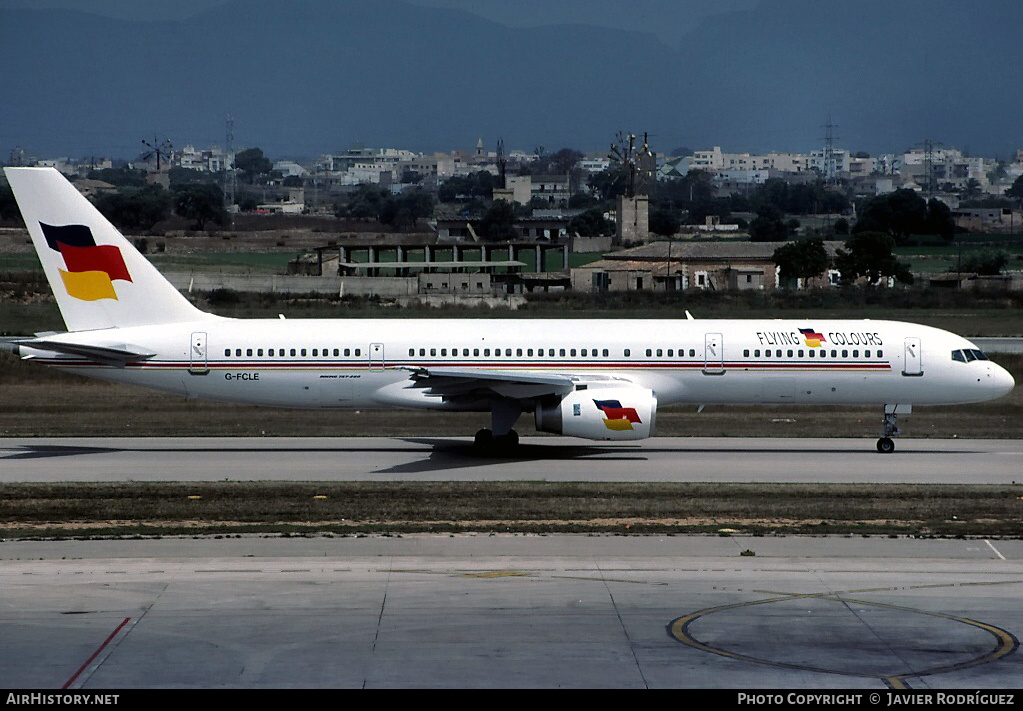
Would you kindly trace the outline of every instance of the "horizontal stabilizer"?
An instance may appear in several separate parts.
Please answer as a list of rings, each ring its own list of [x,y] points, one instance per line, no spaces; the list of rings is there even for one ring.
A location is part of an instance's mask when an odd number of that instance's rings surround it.
[[[49,339],[25,339],[17,342],[19,346],[87,358],[103,364],[118,367],[124,367],[127,363],[147,359],[154,357],[155,353],[130,344],[89,344]]]

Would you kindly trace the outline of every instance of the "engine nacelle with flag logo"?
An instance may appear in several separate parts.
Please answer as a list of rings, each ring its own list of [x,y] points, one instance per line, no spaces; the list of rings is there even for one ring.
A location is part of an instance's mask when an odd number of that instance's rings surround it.
[[[651,390],[632,387],[579,389],[559,399],[545,399],[537,402],[535,413],[536,430],[595,440],[637,440],[653,436],[656,416],[657,398]]]

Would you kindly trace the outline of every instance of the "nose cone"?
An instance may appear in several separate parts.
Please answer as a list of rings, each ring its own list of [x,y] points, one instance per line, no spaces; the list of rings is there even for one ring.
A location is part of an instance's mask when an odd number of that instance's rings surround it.
[[[1000,397],[1009,394],[1013,389],[1015,385],[1015,381],[1013,377],[1007,370],[1000,366],[994,364],[994,371],[992,374],[992,387],[996,393],[994,397]]]

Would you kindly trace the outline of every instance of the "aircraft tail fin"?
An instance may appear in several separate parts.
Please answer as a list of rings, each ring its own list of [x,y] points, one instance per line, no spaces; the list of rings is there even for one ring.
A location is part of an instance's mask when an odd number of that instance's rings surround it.
[[[4,168],[5,172],[68,330],[74,331],[187,322],[219,318],[196,309],[63,175],[53,168]]]

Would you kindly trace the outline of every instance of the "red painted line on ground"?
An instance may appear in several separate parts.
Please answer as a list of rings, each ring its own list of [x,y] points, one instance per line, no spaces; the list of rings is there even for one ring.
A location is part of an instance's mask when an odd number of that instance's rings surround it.
[[[69,688],[82,673],[96,658],[118,633],[132,618],[126,617],[114,630],[85,662],[81,666],[72,677],[67,680],[61,688],[65,689]]]

